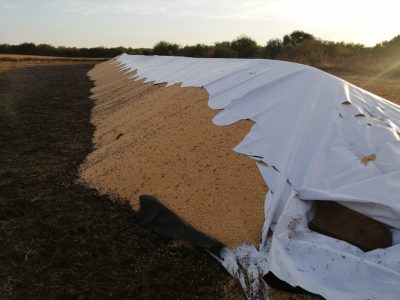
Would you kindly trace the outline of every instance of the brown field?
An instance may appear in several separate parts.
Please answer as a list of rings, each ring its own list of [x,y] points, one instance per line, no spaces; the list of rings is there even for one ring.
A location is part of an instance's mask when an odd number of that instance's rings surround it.
[[[374,75],[356,74],[341,72],[337,72],[333,74],[344,79],[360,87],[373,93],[397,104],[400,104],[400,77],[388,77],[390,78]]]
[[[21,65],[0,68],[0,151],[0,299],[228,299],[243,299],[243,294],[236,281],[232,279],[218,262],[200,249],[166,240],[140,226],[130,206],[118,199],[111,199],[77,182],[78,167],[92,150],[93,126],[89,123],[92,106],[89,96],[92,85],[86,74],[93,67],[93,63],[57,63],[53,64]]]
[[[0,54],[0,61],[11,61],[15,62],[30,61],[38,62],[43,61],[53,61],[51,62],[60,61],[64,61],[62,62],[69,61],[95,61],[93,62],[105,60],[108,58],[84,58],[76,57],[78,58],[72,57],[62,57],[48,56],[30,55],[8,54]]]
[[[29,55],[3,54],[0,54],[0,71],[24,67],[50,64],[55,65],[53,64],[80,63],[97,63],[108,59],[105,58],[84,58],[62,57],[45,56]]]
[[[187,245],[164,240],[139,225],[135,215],[129,207],[121,201],[100,195],[95,190],[77,183],[78,167],[93,150],[92,139],[95,131],[89,120],[93,104],[89,99],[89,90],[94,85],[87,79],[86,74],[98,60],[26,56],[0,55],[0,151],[0,299],[47,298],[69,298],[90,299],[95,298],[186,299],[244,299],[243,293],[219,264],[202,251]],[[336,71],[336,75],[400,105],[400,78],[390,78]],[[314,299],[313,296],[291,294],[271,289],[271,299]]]

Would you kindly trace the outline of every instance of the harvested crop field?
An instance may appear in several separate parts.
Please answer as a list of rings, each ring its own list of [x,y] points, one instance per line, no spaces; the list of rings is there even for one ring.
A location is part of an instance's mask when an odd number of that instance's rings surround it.
[[[101,58],[92,58],[70,57],[61,57],[51,56],[29,55],[7,54],[0,54],[0,61],[3,62],[36,62],[34,63],[43,62],[54,62],[52,63],[59,62],[76,62],[74,63],[81,62],[85,62],[83,63],[92,62],[96,62],[104,60],[106,59]]]
[[[0,54],[0,70],[2,71],[41,65],[71,64],[82,63],[90,63],[94,64],[105,60],[106,59],[94,58],[84,58],[62,57],[45,56],[29,55],[5,54]]]
[[[131,200],[131,204],[137,209],[136,196],[142,193],[152,193],[164,200],[175,193],[190,194],[194,200],[199,195],[205,199],[207,195],[192,190],[191,180],[184,178],[183,185],[172,191],[165,190],[173,181],[182,179],[181,173],[166,169],[170,181],[163,181],[162,173],[156,167],[160,161],[154,156],[145,173],[137,171],[135,158],[158,153],[168,154],[157,146],[182,146],[174,155],[188,151],[176,139],[166,140],[167,144],[156,144],[156,132],[146,132],[154,144],[134,144],[135,127],[156,120],[145,114],[138,124],[122,117],[135,112],[135,98],[145,98],[155,94],[168,112],[168,101],[189,104],[179,113],[185,121],[196,121],[196,114],[190,111],[189,102],[202,113],[202,120],[211,120],[216,112],[207,108],[207,96],[202,89],[183,89],[177,86],[166,87],[133,81],[126,85],[127,77],[120,77],[109,86],[93,88],[94,96],[89,100],[92,84],[85,74],[94,66],[93,62],[0,62],[0,176],[0,299],[104,299],[244,299],[243,293],[238,285],[217,262],[203,251],[186,244],[163,240],[159,236],[140,226],[130,205],[120,199],[115,193]],[[233,126],[209,128],[203,134],[202,144],[193,159],[201,159],[202,151],[209,151],[214,144],[207,143],[223,136],[225,142],[216,146],[215,156],[221,153],[224,164],[219,166],[219,172],[237,172],[226,162],[243,159],[231,150],[246,133],[251,124],[245,122]],[[376,78],[346,73],[338,75],[391,100],[400,103],[399,78]],[[202,226],[204,212],[197,221],[202,230],[233,246],[242,237],[236,233],[227,238]],[[270,289],[271,299],[314,299],[312,296],[290,294]],[[86,166],[79,170],[87,175],[83,177],[103,192],[114,193],[113,197],[99,195],[98,191],[81,183],[78,170],[87,157]],[[223,197],[230,179],[220,177],[212,191],[214,196]],[[125,176],[127,167],[135,181],[120,182],[116,185],[106,187],[106,183],[114,183],[108,175]],[[116,74],[109,68],[96,84],[100,86]],[[254,165],[250,165],[246,170],[252,179],[260,178]],[[191,170],[197,166],[181,157],[177,162]],[[240,180],[249,180],[247,176],[234,178],[235,188],[246,187]],[[100,104],[111,95],[118,99],[109,107]],[[105,158],[111,153],[121,160],[101,162],[101,152]],[[122,109],[118,119],[110,119],[107,112]],[[170,109],[167,125],[174,125],[174,109]],[[260,191],[248,191],[254,196],[265,192],[266,187],[260,185]],[[151,130],[168,130],[155,122]],[[127,153],[114,153],[116,143]],[[253,233],[251,241],[256,243],[257,236],[251,227],[246,228]],[[155,174],[158,185],[152,185],[150,180]],[[104,127],[104,122],[112,122],[113,128]],[[100,172],[106,166],[102,173],[90,173],[98,166]],[[147,173],[143,186],[134,184],[140,182]],[[116,166],[123,169],[121,173],[114,173]],[[130,157],[126,167],[120,162]],[[209,183],[206,177],[194,177]],[[256,216],[256,221],[262,224],[262,217]],[[120,97],[130,90],[128,98]],[[174,209],[174,199],[168,204]],[[235,218],[228,213],[224,218]],[[186,141],[194,139],[187,134]],[[245,191],[238,189],[232,195]],[[98,130],[91,123],[91,116]],[[98,108],[93,108],[97,101]],[[130,101],[131,105],[123,106]]]
[[[92,149],[91,141],[94,129],[90,122],[90,113],[93,103],[88,99],[92,84],[85,74],[93,67],[93,63],[66,64],[6,67],[0,73],[0,173],[0,299],[102,299],[106,298],[123,299],[200,299],[243,298],[241,290],[220,265],[203,251],[186,245],[164,240],[139,225],[131,207],[118,200],[99,195],[96,191],[76,182],[78,168]]]

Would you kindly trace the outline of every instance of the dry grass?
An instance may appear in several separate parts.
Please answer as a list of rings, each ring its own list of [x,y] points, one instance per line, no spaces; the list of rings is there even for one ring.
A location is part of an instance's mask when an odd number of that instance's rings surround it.
[[[342,78],[362,88],[382,97],[397,104],[400,104],[400,77],[396,78],[389,78],[377,77],[369,75],[356,75],[349,73],[345,73],[343,74],[339,74]]]

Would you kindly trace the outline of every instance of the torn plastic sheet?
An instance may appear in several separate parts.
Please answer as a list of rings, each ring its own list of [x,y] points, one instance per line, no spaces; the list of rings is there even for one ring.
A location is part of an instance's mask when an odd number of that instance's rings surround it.
[[[242,245],[236,249],[224,248],[221,262],[229,272],[240,280],[249,298],[267,298],[266,288],[260,278],[270,271],[283,280],[294,286],[298,286],[329,299],[400,299],[400,198],[400,129],[400,107],[384,99],[324,72],[308,66],[288,62],[252,59],[209,59],[197,58],[121,55],[115,59],[122,72],[137,71],[132,78],[143,79],[147,82],[174,84],[180,83],[184,86],[203,87],[209,92],[209,107],[222,110],[212,121],[217,125],[228,125],[243,119],[252,119],[255,123],[249,133],[234,150],[260,162],[257,166],[269,188],[265,203],[265,223],[263,227],[261,245]],[[307,225],[312,209],[312,200],[336,200],[346,206],[392,227],[394,245],[388,248],[365,252],[345,242],[310,231]]]

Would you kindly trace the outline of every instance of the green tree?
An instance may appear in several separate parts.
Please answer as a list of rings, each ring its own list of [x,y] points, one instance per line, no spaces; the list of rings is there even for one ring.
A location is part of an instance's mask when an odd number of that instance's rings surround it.
[[[214,57],[219,58],[237,58],[238,56],[238,52],[232,48],[231,42],[227,41],[223,41],[225,42],[219,42],[215,43],[213,51],[214,55]]]
[[[32,55],[37,54],[36,47],[37,46],[33,43],[22,43],[16,47],[17,49],[16,53],[19,54],[30,54]]]
[[[267,43],[267,44],[264,48],[264,58],[277,59],[280,54],[281,54],[283,48],[283,44],[281,39],[270,39]]]
[[[179,53],[181,54],[179,55],[190,57],[213,57],[213,47],[202,44],[201,45],[200,43],[193,46],[186,46],[180,49]]]
[[[8,44],[0,44],[0,53],[9,54],[7,53],[12,53],[12,46]]]
[[[235,40],[231,42],[231,46],[233,50],[234,50],[238,53],[238,57],[241,58],[252,58],[256,57],[258,50],[258,46],[256,42],[250,38],[244,35],[239,37]]]
[[[57,55],[57,49],[54,47],[50,45],[46,44],[40,44],[36,46],[35,52],[40,55],[48,55],[53,56]]]
[[[313,35],[305,32],[304,31],[300,31],[296,30],[298,31],[294,31],[290,34],[283,37],[283,46],[295,46],[300,43],[306,40],[315,39]]]
[[[396,47],[400,47],[400,35],[395,36],[392,40],[391,38],[391,40],[382,42],[381,44],[383,48]]]
[[[175,55],[179,55],[179,51],[180,47],[178,44],[172,43],[165,41],[159,41],[153,48],[153,53],[156,55],[163,55],[168,56]]]
[[[153,50],[150,48],[135,48],[137,49],[133,49],[127,53],[130,53],[128,54],[141,55],[153,55]]]

